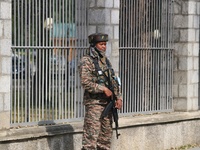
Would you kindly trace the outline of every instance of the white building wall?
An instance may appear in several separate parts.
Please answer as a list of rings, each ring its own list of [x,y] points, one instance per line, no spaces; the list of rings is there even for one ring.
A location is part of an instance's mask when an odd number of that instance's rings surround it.
[[[174,84],[173,88],[174,94],[174,107],[175,111],[190,111],[199,109],[198,98],[198,93],[199,71],[199,62],[198,64],[199,57],[199,20],[200,16],[199,11],[200,2],[197,0],[187,0],[183,1],[175,0],[174,5],[174,34],[175,45],[174,46],[175,50],[174,69]]]
[[[0,125],[0,129],[5,128],[9,128],[10,126],[10,101],[11,81],[11,1],[9,0],[0,0],[0,119],[1,117]]]

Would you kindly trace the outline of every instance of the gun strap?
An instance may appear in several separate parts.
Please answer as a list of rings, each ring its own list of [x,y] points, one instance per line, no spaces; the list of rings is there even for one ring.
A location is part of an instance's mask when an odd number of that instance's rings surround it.
[[[98,73],[98,71],[102,71],[103,72],[99,65],[97,58],[90,57],[92,58],[90,59],[92,59],[95,66],[95,69]],[[111,68],[111,65],[108,59],[106,57],[106,64],[108,68]]]
[[[110,77],[108,72],[108,76],[104,73],[106,72],[102,70],[99,65],[98,60],[97,58],[94,58],[90,56],[93,61],[93,62],[95,66],[95,70],[98,74],[98,71],[101,71],[107,80],[110,80]],[[106,57],[106,63],[108,70],[109,73],[109,68],[111,68],[111,65],[108,59]]]

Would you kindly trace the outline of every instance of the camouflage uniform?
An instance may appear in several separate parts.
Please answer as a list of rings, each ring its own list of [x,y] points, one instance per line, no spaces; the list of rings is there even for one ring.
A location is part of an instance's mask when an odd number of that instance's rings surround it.
[[[107,104],[110,100],[110,98],[107,98],[103,91],[103,86],[106,86],[107,82],[107,81],[104,76],[99,76],[96,70],[95,71],[95,66],[93,60],[93,59],[97,59],[98,61],[99,66],[104,72],[111,64],[108,66],[106,63],[106,57],[100,58],[98,53],[93,49],[95,48],[90,48],[90,54],[85,56],[81,59],[79,67],[79,71],[81,79],[81,83],[84,89],[84,96],[85,114],[83,132],[83,138],[82,142],[83,146],[82,150],[94,150],[98,149],[102,150],[106,150],[110,149],[111,144],[112,132],[112,114],[110,111],[109,115],[102,119],[101,116],[102,112]],[[115,80],[111,77],[109,77],[114,86],[114,92],[116,96],[120,99],[121,97],[121,93],[119,92],[118,85],[117,85]],[[113,76],[112,69],[109,69],[111,75],[112,74]],[[99,82],[100,80],[104,82]]]

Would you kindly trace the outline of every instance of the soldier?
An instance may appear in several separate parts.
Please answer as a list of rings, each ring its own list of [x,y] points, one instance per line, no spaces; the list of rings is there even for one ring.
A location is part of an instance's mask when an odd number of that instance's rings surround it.
[[[100,33],[95,33],[88,36],[90,45],[89,50],[87,55],[83,56],[80,62],[79,69],[80,76],[82,85],[84,89],[84,95],[83,102],[85,106],[85,114],[83,130],[83,134],[82,145],[83,145],[82,150],[106,150],[110,149],[111,144],[112,132],[112,111],[106,117],[102,118],[101,117],[102,112],[110,100],[115,96],[116,98],[115,107],[120,110],[122,106],[122,99],[118,84],[115,79],[115,75],[110,62],[106,56],[106,46],[108,39],[108,35]],[[109,88],[111,82],[113,89],[113,93]]]

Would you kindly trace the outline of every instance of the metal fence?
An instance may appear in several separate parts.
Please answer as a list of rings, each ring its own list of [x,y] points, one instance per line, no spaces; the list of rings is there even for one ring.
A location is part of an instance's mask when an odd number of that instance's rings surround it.
[[[12,70],[12,81],[11,114],[11,126],[38,124],[47,124],[60,123],[82,118],[83,117],[82,92],[79,82],[79,76],[77,70],[77,65],[84,51],[87,47],[87,20],[86,16],[87,4],[87,0],[17,0],[12,0]]]
[[[122,90],[124,101],[124,106],[122,112],[123,114],[136,113],[148,113],[166,111],[173,111],[172,94],[173,70],[173,51],[172,47],[173,19],[173,0],[121,0],[120,3],[120,40],[120,74],[122,81]]]
[[[82,91],[77,70],[77,65],[88,44],[87,39],[87,0],[46,0],[42,1],[38,0],[12,0],[12,82],[11,113],[11,126],[45,124],[50,124],[81,120],[83,116]],[[172,111],[172,64],[173,60],[172,37],[172,0],[120,0],[120,73],[122,81],[122,91],[124,100],[124,104],[121,114],[152,112]]]

